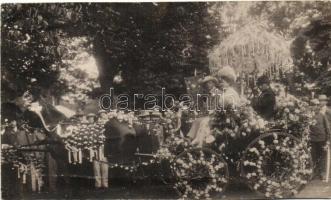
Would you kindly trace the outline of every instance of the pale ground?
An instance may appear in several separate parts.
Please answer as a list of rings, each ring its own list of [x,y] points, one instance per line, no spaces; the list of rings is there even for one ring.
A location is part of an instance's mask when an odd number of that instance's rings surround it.
[[[57,199],[61,198],[76,199],[140,199],[174,199],[178,198],[178,197],[174,190],[169,186],[160,184],[149,184],[142,182],[134,185],[126,186],[115,186],[111,187],[106,191],[89,191],[86,189],[82,189],[78,191],[70,196],[64,197],[62,193],[54,194],[47,194],[47,193],[28,195],[24,195],[24,199]],[[331,199],[331,182],[327,183],[317,180],[313,180],[297,195],[293,198],[314,198],[314,199],[318,198]],[[234,200],[241,199],[245,200],[258,199],[264,199],[264,196],[255,192],[251,191],[244,185],[232,185],[228,188],[223,196],[216,197],[216,199],[225,199]]]

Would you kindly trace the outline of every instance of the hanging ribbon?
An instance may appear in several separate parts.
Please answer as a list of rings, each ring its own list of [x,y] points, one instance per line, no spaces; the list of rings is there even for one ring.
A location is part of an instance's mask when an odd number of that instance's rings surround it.
[[[102,155],[102,147],[100,146],[98,150],[99,158],[97,159],[102,160],[103,160]]]
[[[31,186],[32,192],[35,192],[37,189],[37,173],[33,163],[30,163],[30,172]]]
[[[104,151],[104,145],[102,145],[101,148],[102,148],[101,153],[102,159],[105,160]]]
[[[93,150],[94,157],[97,161],[98,159],[98,151],[97,150]]]
[[[72,153],[73,158],[73,162],[74,164],[78,163],[78,149],[74,147],[70,147],[71,151],[70,153]]]
[[[92,148],[89,148],[89,161],[92,162],[93,160],[93,156],[94,152]]]
[[[79,148],[78,153],[79,162],[81,165],[82,161],[82,150],[80,149]]]
[[[26,178],[28,170],[28,166],[23,164],[22,165],[23,174],[22,183],[25,184],[26,184]]]
[[[69,149],[68,152],[68,159],[69,163],[72,163],[71,155],[71,151]]]
[[[17,176],[19,180],[20,178],[20,164],[17,168]]]
[[[65,149],[67,150],[68,154],[68,162],[71,163],[72,163],[71,154],[72,151],[69,145],[65,145]]]
[[[148,135],[152,134],[150,132],[150,124],[148,123],[146,124],[146,128],[148,131]]]
[[[41,192],[41,187],[42,189],[43,183],[41,173],[38,169],[37,178],[36,176],[37,180],[36,179],[37,183],[37,186],[38,192]]]

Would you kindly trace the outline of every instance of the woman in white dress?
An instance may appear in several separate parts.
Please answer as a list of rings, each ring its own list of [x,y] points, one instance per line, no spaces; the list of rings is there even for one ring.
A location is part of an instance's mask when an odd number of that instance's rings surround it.
[[[208,76],[204,78],[201,82],[201,84],[207,84],[209,91],[212,96],[218,95],[218,104],[217,108],[225,109],[234,109],[240,105],[242,101],[237,91],[233,87],[236,81],[236,74],[233,68],[227,66],[220,69],[215,77]],[[199,118],[194,121],[188,135],[191,139],[193,145],[197,145],[198,147],[202,147],[208,137],[211,133],[210,125],[210,121],[211,117],[207,116],[205,117]],[[216,90],[219,94],[213,94]],[[209,113],[216,112],[214,110]],[[211,142],[213,141],[208,141]]]

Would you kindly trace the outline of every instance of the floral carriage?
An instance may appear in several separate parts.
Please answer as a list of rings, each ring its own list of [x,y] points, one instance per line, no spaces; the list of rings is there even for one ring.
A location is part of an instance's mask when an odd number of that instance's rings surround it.
[[[187,144],[187,140],[183,138],[172,144],[177,150],[179,145],[184,151],[178,154],[174,153],[171,168],[177,180],[175,187],[184,198],[208,198],[215,193],[219,193],[225,190],[227,183],[234,179],[245,182],[251,189],[263,194],[267,197],[272,198],[279,198],[288,197],[297,194],[311,178],[312,172],[312,163],[308,146],[308,136],[309,132],[308,128],[311,122],[312,113],[307,110],[307,104],[299,101],[293,102],[284,102],[278,106],[278,110],[274,121],[270,122],[266,121],[261,118],[248,106],[244,106],[236,110],[230,110],[213,113],[211,117],[211,125],[212,133],[205,138],[205,142],[201,148],[197,148]]]
[[[68,136],[63,137],[68,149],[68,161],[73,164],[82,163],[82,156],[90,160],[97,159],[103,162],[102,157],[108,157],[109,169],[120,168],[137,177],[143,175],[157,177],[172,185],[183,198],[208,198],[222,193],[233,178],[245,181],[250,188],[262,193],[267,197],[286,197],[296,194],[310,179],[312,172],[312,164],[309,153],[308,144],[308,127],[312,121],[311,118],[312,114],[308,111],[306,103],[298,102],[287,102],[279,106],[276,118],[273,122],[266,122],[261,118],[248,106],[244,106],[236,110],[231,110],[216,112],[210,115],[213,133],[207,136],[202,147],[197,147],[193,145],[188,137],[179,130],[184,126],[192,123],[198,116],[185,111],[180,115],[172,111],[167,111],[162,115],[157,112],[137,116],[132,113],[113,113],[113,120],[125,125],[127,130],[136,130],[135,135],[127,134],[122,137],[107,137],[107,126],[103,123],[86,124],[74,123],[63,124],[66,128],[64,135],[68,130]],[[113,147],[118,148],[117,154],[104,155],[102,150],[108,142],[112,153],[117,151]],[[111,133],[117,132],[112,129]]]
[[[299,192],[310,179],[312,172],[312,162],[309,154],[308,143],[308,128],[311,115],[306,109],[305,103],[299,102],[291,102],[278,108],[276,119],[272,122],[268,122],[259,117],[249,106],[244,106],[236,110],[231,110],[216,112],[211,115],[212,134],[207,136],[202,147],[197,147],[192,144],[189,138],[180,132],[180,125],[189,124],[198,116],[189,114],[185,121],[183,116],[168,110],[164,115],[152,113],[138,117],[132,114],[121,113],[115,116],[115,120],[136,131],[135,135],[127,134],[121,140],[117,137],[111,137],[108,142],[111,150],[108,161],[110,169],[120,168],[130,173],[132,177],[151,176],[160,178],[165,182],[173,185],[183,198],[208,198],[222,193],[230,181],[234,179],[244,181],[253,190],[263,193],[266,197],[277,198],[292,196]],[[117,132],[112,129],[112,133]]]

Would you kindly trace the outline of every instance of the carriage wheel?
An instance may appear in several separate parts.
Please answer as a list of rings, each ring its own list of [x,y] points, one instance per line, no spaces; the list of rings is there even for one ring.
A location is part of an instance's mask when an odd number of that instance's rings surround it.
[[[260,136],[251,142],[246,149],[241,160],[241,169],[242,175],[246,180],[249,186],[253,189],[264,194],[266,197],[275,198],[281,198],[293,196],[300,191],[311,178],[312,174],[312,161],[306,144],[295,137],[288,134],[277,132],[271,132]]]
[[[173,162],[171,167],[173,173],[176,178],[175,188],[181,196],[181,197],[185,198],[194,199],[209,198],[214,195],[223,191],[227,185],[228,181],[229,174],[227,165],[220,155],[213,151],[209,149],[203,148],[195,148],[183,152],[176,157]]]

